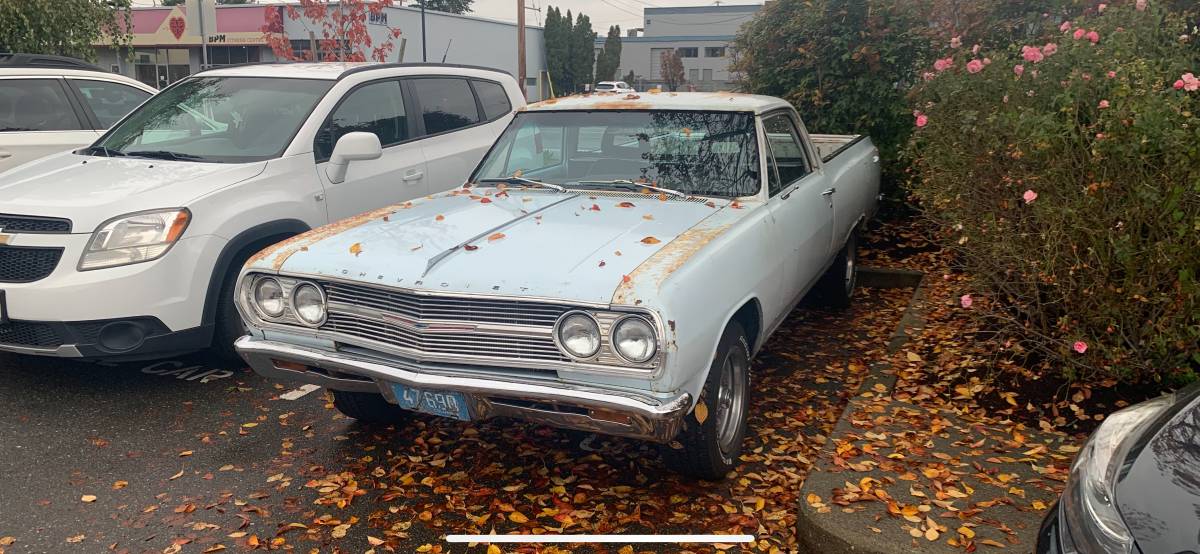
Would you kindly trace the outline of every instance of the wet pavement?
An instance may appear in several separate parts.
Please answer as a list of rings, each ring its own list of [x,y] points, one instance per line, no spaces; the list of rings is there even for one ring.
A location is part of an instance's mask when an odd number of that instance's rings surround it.
[[[0,354],[0,552],[211,552],[262,549],[309,552],[485,552],[487,547],[445,543],[448,533],[731,533],[755,535],[757,543],[732,547],[730,551],[791,551],[797,548],[794,530],[800,483],[870,360],[880,357],[911,291],[862,289],[852,309],[841,314],[803,307],[794,312],[756,360],[751,424],[738,474],[720,483],[690,481],[666,471],[654,445],[503,420],[464,423],[415,415],[396,426],[365,426],[338,415],[323,390],[309,391],[266,381],[244,368],[216,366],[200,355],[174,360],[108,366]],[[577,552],[629,552],[615,544],[556,547]],[[685,546],[639,545],[631,551],[678,552]],[[537,551],[536,547],[504,545],[503,551]],[[686,547],[702,553],[730,545]]]

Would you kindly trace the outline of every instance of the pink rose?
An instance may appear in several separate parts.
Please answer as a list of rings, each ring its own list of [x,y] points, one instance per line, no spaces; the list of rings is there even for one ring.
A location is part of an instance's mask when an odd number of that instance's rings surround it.
[[[916,127],[921,128],[927,125],[928,121],[928,116],[924,114],[917,114],[915,123]]]
[[[1047,43],[1042,50],[1045,56],[1050,56],[1057,52],[1058,46],[1054,43]]]
[[[1137,11],[1144,11],[1147,7],[1147,0],[1136,0],[1135,7]]]
[[[1080,28],[1076,29],[1072,36],[1075,40],[1079,40],[1085,36],[1086,32],[1083,28]]]
[[[973,59],[967,63],[966,68],[968,72],[973,74],[981,71],[984,66],[983,62],[977,59]]]
[[[1069,31],[1072,27],[1071,23],[1069,21],[1065,21],[1059,26],[1060,32],[1065,32]]]
[[[985,66],[989,65],[993,62],[992,61],[990,58],[986,57],[982,60]]]
[[[1018,76],[1020,76],[1024,73],[1025,69],[1023,65],[1017,63],[1013,68],[1014,73]],[[1175,88],[1182,88],[1182,81],[1179,81],[1179,86]]]
[[[1173,84],[1173,88],[1177,90],[1180,90],[1184,88],[1185,84],[1183,80],[1178,80]]]
[[[1038,196],[1036,192],[1032,190],[1026,190],[1023,194],[1022,198],[1026,204],[1032,203]]]
[[[1100,37],[1097,32],[1093,30],[1094,31],[1089,31],[1086,35],[1087,39],[1094,44],[1098,43],[1100,41]]]
[[[1111,79],[1116,77],[1116,72],[1114,71],[1108,71],[1106,75],[1107,75],[1107,77]]]
[[[1097,9],[1099,13],[1103,13],[1107,7],[1107,4],[1103,3],[1100,3],[1097,7]]]
[[[975,44],[972,48],[972,53],[973,55],[977,55],[981,49],[981,45],[979,44]]]
[[[1108,100],[1101,100],[1098,105],[1099,109],[1106,109],[1110,107],[1110,104]]]
[[[1023,59],[1030,62],[1037,63],[1044,59],[1043,53],[1039,47],[1029,46],[1022,46],[1022,55]]]
[[[946,57],[948,58],[939,59],[935,61],[934,65],[934,69],[939,72],[944,71],[948,69],[953,66],[953,57]]]
[[[951,39],[950,44],[951,48],[957,48],[961,47],[962,43],[960,37],[956,36]]]
[[[1087,343],[1083,341],[1076,341],[1073,345],[1073,350],[1081,355],[1087,351],[1088,347]]]
[[[960,297],[960,303],[963,308],[970,308],[973,303],[972,295],[966,294]]]
[[[1103,133],[1097,133],[1096,135],[1096,139],[1098,140],[1102,140],[1105,138],[1105,134]]]
[[[930,81],[934,79],[935,75],[933,72],[922,72],[922,77],[924,81]]]
[[[1181,80],[1183,83],[1183,88],[1185,91],[1192,92],[1200,90],[1200,78],[1197,78],[1194,74],[1189,72],[1182,75]]]

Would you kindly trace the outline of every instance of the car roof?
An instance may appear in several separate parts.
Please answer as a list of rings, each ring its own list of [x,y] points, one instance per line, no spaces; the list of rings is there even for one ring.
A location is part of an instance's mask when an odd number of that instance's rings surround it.
[[[449,69],[487,72],[508,75],[505,71],[484,67],[452,64],[423,63],[341,62],[285,62],[281,63],[256,63],[214,68],[195,74],[207,76],[240,77],[266,77],[299,78],[330,80],[338,80],[353,74],[382,70],[416,69],[427,70]]]
[[[763,113],[777,109],[791,107],[787,102],[776,97],[727,92],[658,92],[624,93],[596,92],[546,100],[530,104],[521,110],[526,111],[580,111],[603,110],[669,110],[692,111],[737,111]]]
[[[149,91],[157,91],[154,88],[129,77],[115,73],[100,70],[73,69],[56,67],[52,68],[34,67],[7,67],[0,65],[0,77],[63,77],[98,78],[116,81]]]

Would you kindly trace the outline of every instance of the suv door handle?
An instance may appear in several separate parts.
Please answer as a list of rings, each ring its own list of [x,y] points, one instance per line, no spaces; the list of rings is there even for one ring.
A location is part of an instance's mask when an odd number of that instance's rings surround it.
[[[822,192],[822,196],[828,196],[832,195],[836,192],[836,188],[831,187],[827,189]]]
[[[13,156],[12,152],[4,151],[0,151],[0,159],[5,159]]]
[[[420,180],[423,176],[423,171],[415,171],[414,172],[406,173],[402,178],[402,180],[407,182],[412,181]]]

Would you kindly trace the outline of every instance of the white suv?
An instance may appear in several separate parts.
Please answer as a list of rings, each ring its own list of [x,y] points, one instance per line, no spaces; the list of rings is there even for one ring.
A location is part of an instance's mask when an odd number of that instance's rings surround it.
[[[0,172],[49,154],[89,144],[96,140],[102,133],[156,92],[153,87],[123,76],[111,73],[76,59],[50,55],[2,53],[0,57]]]
[[[91,146],[50,156],[0,174],[0,350],[62,357],[122,359],[151,358],[213,346],[232,357],[232,342],[244,332],[232,299],[233,281],[245,260],[264,247],[310,229],[376,208],[461,185],[524,101],[519,85],[510,75],[490,69],[436,64],[371,64],[305,63],[243,66],[209,70],[173,84],[135,110]]]
[[[624,81],[602,81],[597,83],[594,89],[597,92],[630,93],[637,92]]]

